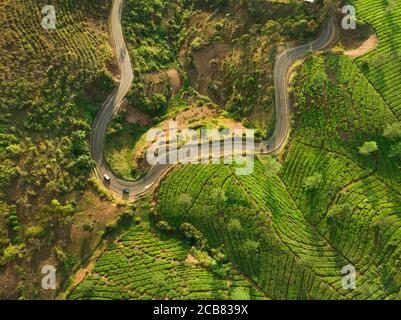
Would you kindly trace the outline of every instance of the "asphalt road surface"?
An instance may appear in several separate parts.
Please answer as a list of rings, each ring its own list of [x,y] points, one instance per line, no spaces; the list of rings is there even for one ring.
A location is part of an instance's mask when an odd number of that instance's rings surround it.
[[[108,166],[103,155],[105,135],[108,124],[124,99],[133,81],[133,72],[131,62],[122,31],[121,20],[123,5],[123,0],[114,0],[109,19],[109,28],[122,74],[119,86],[109,97],[103,105],[95,118],[91,135],[91,154],[96,163],[95,173],[98,178],[115,196],[127,199],[134,199],[151,191],[166,171],[173,166],[164,164],[159,164],[152,166],[146,175],[142,179],[135,182],[124,181],[115,176]],[[281,53],[276,61],[275,68],[276,126],[273,136],[267,141],[255,145],[255,151],[264,154],[271,154],[280,149],[287,139],[290,125],[290,117],[288,95],[288,76],[291,65],[298,59],[310,52],[324,49],[335,43],[337,39],[337,30],[333,18],[331,18],[327,27],[318,38],[312,43],[288,49]],[[106,173],[110,178],[110,182],[103,180]],[[123,189],[128,189],[128,194],[123,194]]]

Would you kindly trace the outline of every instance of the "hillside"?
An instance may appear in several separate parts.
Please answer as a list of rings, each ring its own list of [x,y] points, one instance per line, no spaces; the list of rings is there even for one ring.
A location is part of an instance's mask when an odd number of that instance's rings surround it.
[[[255,171],[251,176],[236,177],[230,168],[222,166],[185,166],[177,169],[162,183],[158,198],[158,219],[165,220],[177,228],[184,222],[192,223],[214,247],[223,245],[232,262],[256,282],[270,298],[277,299],[372,299],[398,298],[401,285],[397,266],[399,262],[399,214],[401,206],[399,159],[391,157],[392,141],[383,136],[387,126],[398,122],[389,107],[351,60],[337,55],[328,54],[310,56],[301,67],[294,81],[296,106],[294,128],[288,148],[278,161],[273,158],[261,158],[257,163]],[[358,271],[358,288],[349,292],[342,288],[341,267],[352,264]],[[375,154],[362,154],[358,149],[366,141],[376,141],[379,149]]]
[[[269,137],[274,130],[275,112],[273,73],[275,56],[287,46],[302,43],[314,38],[322,28],[327,8],[306,6],[301,2],[282,3],[267,1],[242,1],[212,2],[177,0],[167,2],[136,0],[128,0],[125,4],[123,23],[124,31],[134,70],[134,81],[125,106],[110,125],[106,145],[106,158],[113,172],[125,179],[134,180],[146,173],[143,163],[144,156],[138,149],[141,139],[150,127],[159,125],[164,120],[178,118],[187,111],[203,114],[202,125],[211,128],[231,127],[215,120],[216,115],[210,118],[210,112],[235,121],[237,125],[256,129],[258,139]],[[195,116],[187,125],[192,128],[199,128],[201,125]],[[254,7],[260,8],[256,14]]]
[[[396,0],[316,0],[312,3],[300,0],[123,0],[52,0],[58,20],[54,31],[41,27],[43,2],[36,0],[2,0],[0,4],[0,179],[0,299],[125,300],[401,300],[401,75],[401,8]],[[172,120],[181,129],[253,129],[257,143],[252,174],[236,175],[237,163],[212,163],[150,166],[145,155],[152,141],[145,141],[151,128],[167,132]],[[341,8],[345,3],[356,6],[357,30],[341,29]],[[42,267],[47,265],[56,268],[57,289],[44,290]],[[344,268],[348,267],[356,268],[356,288],[344,287]]]
[[[398,32],[401,25],[401,7],[394,1],[383,2],[375,0],[356,0],[354,1],[358,14],[358,18],[363,22],[372,25],[379,38],[379,45],[377,49],[358,59],[357,63],[377,90],[383,97],[386,102],[390,107],[392,111],[399,121],[401,121],[401,108],[399,102],[399,96],[401,89],[399,71],[401,67],[401,62],[399,53],[401,46],[401,39]]]
[[[90,173],[93,163],[90,157],[88,137],[94,115],[114,86],[112,75],[118,76],[107,32],[108,1],[53,1],[57,14],[57,30],[44,30],[41,25],[41,2],[34,0],[20,1],[6,0],[0,3],[0,22],[3,34],[0,40],[0,160],[0,283],[0,298],[37,296],[40,268],[47,260],[67,270],[82,258],[79,252],[70,252],[74,237],[72,217],[80,206],[80,198],[85,198],[84,191],[88,189]],[[96,198],[94,208],[100,202]]]
[[[156,232],[147,225],[143,224],[133,227],[120,238],[110,245],[106,252],[100,257],[90,274],[69,294],[69,299],[103,299],[107,300],[128,299],[202,299],[261,299],[265,296],[250,283],[224,262],[224,256],[217,262],[206,253],[192,248],[182,240],[169,236],[165,233]]]

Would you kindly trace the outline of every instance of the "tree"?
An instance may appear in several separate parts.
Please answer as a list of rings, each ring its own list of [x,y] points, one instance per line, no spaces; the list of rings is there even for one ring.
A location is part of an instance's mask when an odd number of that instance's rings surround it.
[[[41,238],[44,234],[44,230],[42,226],[38,225],[34,226],[32,226],[28,227],[25,231],[25,236],[28,238]]]
[[[53,199],[50,204],[45,206],[44,210],[48,215],[50,221],[55,221],[59,222],[62,219],[64,219],[70,216],[75,212],[75,209],[70,202],[65,205],[62,205],[57,199]]]
[[[392,13],[397,7],[398,2],[396,1],[398,0],[388,0],[387,2],[387,6],[386,10],[388,13]]]
[[[400,138],[401,138],[401,124],[399,123],[394,123],[392,124],[388,124],[385,130],[384,131],[383,135],[387,138],[394,141]]]
[[[192,197],[189,195],[185,193],[184,193],[180,195],[177,202],[179,202],[178,203],[180,210],[185,212],[189,209],[192,202]]]
[[[22,244],[18,245],[10,245],[6,248],[4,250],[3,255],[4,256],[0,257],[0,265],[4,265],[11,261],[12,261],[17,258],[21,258],[23,257],[23,253],[22,250],[23,250],[25,246]]]
[[[248,257],[252,257],[258,254],[259,248],[259,242],[248,239],[244,242],[243,247],[244,254]]]
[[[321,184],[323,180],[323,178],[321,174],[319,173],[317,173],[313,175],[306,178],[304,184],[307,191],[314,191],[318,189]]]
[[[164,231],[169,232],[173,231],[175,229],[166,221],[162,220],[158,222],[157,225],[158,228]]]
[[[212,199],[217,208],[217,212],[218,214],[222,214],[222,210],[225,205],[226,199],[225,192],[223,189],[219,188],[214,188],[211,195],[212,197]]]
[[[308,29],[310,32],[314,32],[317,29],[318,25],[316,21],[314,20],[312,20],[308,22]]]
[[[9,208],[9,212],[8,215],[7,220],[6,220],[8,224],[11,229],[15,230],[16,227],[18,227],[18,223],[17,210],[15,205],[11,205]]]
[[[366,156],[370,155],[375,152],[378,151],[378,146],[376,142],[374,141],[367,141],[369,142],[365,142],[363,146],[359,148],[359,153],[362,155]]]
[[[303,19],[297,22],[295,22],[292,26],[292,30],[291,30],[294,37],[303,38],[307,29],[308,25],[308,21]]]
[[[22,153],[22,149],[20,145],[18,144],[12,144],[7,147],[6,148],[5,150],[7,154],[10,158],[14,158],[14,159],[19,157]]]
[[[322,70],[319,70],[314,73],[313,74],[311,80],[315,89],[320,90],[324,87],[328,79],[328,77],[326,73]]]
[[[272,43],[276,43],[279,42],[279,41],[281,38],[280,34],[277,32],[273,33],[270,37],[271,38],[269,38]]]
[[[92,158],[88,155],[82,155],[78,157],[76,161],[74,161],[67,166],[67,169],[72,170],[72,172],[78,175],[85,175],[89,173],[96,165],[96,164]]]
[[[282,166],[274,157],[270,156],[268,156],[266,160],[265,170],[267,175],[270,176],[276,175],[281,170]]]
[[[231,218],[227,226],[228,231],[233,233],[237,233],[242,231],[243,228],[242,227],[241,223],[238,219],[234,218]]]
[[[352,209],[349,204],[345,203],[344,204],[338,205],[333,205],[328,215],[328,222],[336,224],[340,221],[351,215],[352,211]]]
[[[92,232],[94,228],[93,223],[89,222],[87,222],[83,224],[82,227],[84,231],[88,232]]]
[[[181,224],[180,229],[184,234],[185,237],[189,240],[194,242],[198,248],[204,248],[208,245],[206,239],[204,239],[203,235],[196,227],[189,223],[185,223]]]
[[[191,48],[194,52],[195,51],[199,50],[202,46],[202,39],[198,37],[197,37],[192,41],[191,46]]]
[[[390,157],[392,157],[397,158],[401,160],[401,142],[400,142],[396,144],[391,147]]]
[[[263,33],[267,35],[270,35],[276,32],[279,32],[281,28],[281,26],[277,21],[273,20],[269,20],[265,25],[262,30]]]
[[[77,130],[79,131],[74,131],[71,136],[71,152],[72,152],[74,156],[79,156],[83,154],[85,154],[89,152],[89,150],[87,142],[87,135],[85,131]]]
[[[153,114],[157,114],[163,111],[167,108],[167,101],[166,97],[162,94],[158,93],[155,93],[152,97],[150,104],[151,111]]]

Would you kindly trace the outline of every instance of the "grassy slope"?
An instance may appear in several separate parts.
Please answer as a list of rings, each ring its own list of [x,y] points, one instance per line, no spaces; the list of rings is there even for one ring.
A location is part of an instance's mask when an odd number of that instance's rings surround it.
[[[147,128],[138,124],[125,122],[125,114],[120,113],[114,117],[112,122],[109,125],[106,138],[105,149],[105,159],[116,175],[126,180],[131,180],[135,181],[141,177],[141,172],[133,158],[133,151],[135,147],[140,141],[142,135],[146,132]]]

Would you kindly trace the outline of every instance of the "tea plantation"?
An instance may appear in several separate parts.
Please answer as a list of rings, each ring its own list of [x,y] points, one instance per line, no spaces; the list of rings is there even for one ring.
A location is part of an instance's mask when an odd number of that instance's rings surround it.
[[[256,167],[252,175],[236,177],[231,168],[222,166],[184,166],[174,171],[162,184],[159,195],[159,215],[177,228],[184,222],[189,222],[205,235],[212,246],[223,246],[234,264],[262,287],[265,293],[273,299],[368,299],[399,298],[401,279],[398,269],[400,262],[400,220],[401,204],[399,158],[391,156],[391,149],[395,142],[383,135],[387,126],[398,122],[388,105],[351,60],[337,55],[311,55],[299,70],[293,84],[296,101],[294,119],[294,129],[288,146],[276,170],[272,170],[272,160],[262,158],[256,162]],[[342,268],[347,265],[355,266],[358,274],[356,290],[345,290],[342,286]],[[362,154],[360,147],[367,141],[375,141],[378,150],[369,154]],[[185,193],[185,202],[176,201]],[[217,198],[214,194],[224,195]]]
[[[205,266],[205,253],[190,251],[190,246],[177,238],[150,229],[148,225],[145,224],[133,227],[120,238],[111,244],[107,250],[96,263],[94,268],[81,284],[77,286],[70,295],[68,299],[197,299],[263,299],[265,295],[256,288],[242,276],[235,271],[231,272],[229,276],[216,275]]]
[[[378,91],[383,97],[390,107],[397,119],[401,121],[401,107],[399,102],[401,95],[401,76],[399,71],[401,68],[400,52],[401,48],[401,38],[399,30],[401,26],[401,7],[397,1],[365,0],[354,0],[358,19],[373,26],[379,38],[379,45],[377,49],[358,59],[358,64]]]

